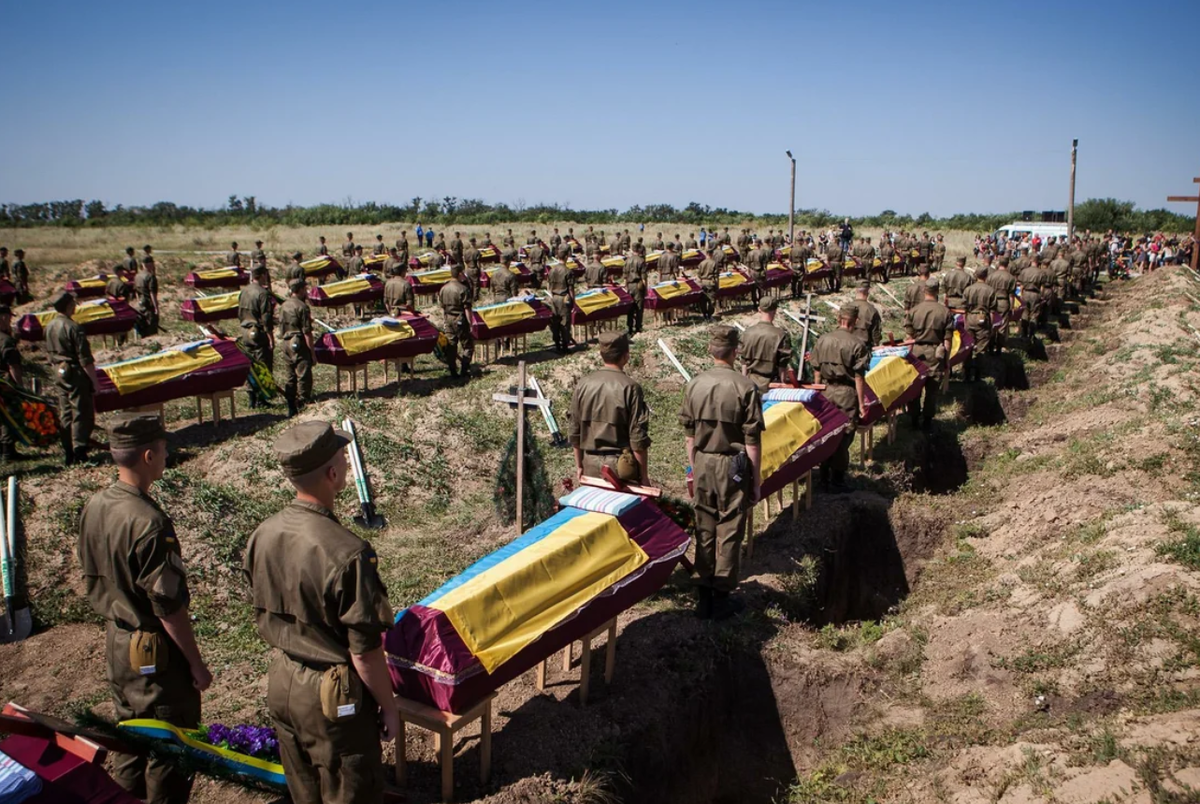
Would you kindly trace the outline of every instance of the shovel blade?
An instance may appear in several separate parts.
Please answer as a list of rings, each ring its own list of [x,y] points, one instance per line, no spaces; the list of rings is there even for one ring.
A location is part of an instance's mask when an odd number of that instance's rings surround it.
[[[10,614],[0,615],[0,643],[10,643],[23,641],[32,634],[32,622],[31,613],[28,608],[21,608],[12,613],[11,629],[10,626]]]

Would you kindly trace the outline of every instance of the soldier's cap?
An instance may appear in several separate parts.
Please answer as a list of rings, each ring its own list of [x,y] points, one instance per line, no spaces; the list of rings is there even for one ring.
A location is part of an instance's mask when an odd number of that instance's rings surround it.
[[[66,290],[58,290],[50,299],[50,304],[52,308],[59,312],[65,310],[69,304],[75,301],[75,296]]]
[[[863,279],[865,280],[860,280],[857,284],[857,288],[860,290],[869,290],[871,287],[871,281]]]
[[[938,278],[931,278],[925,281],[925,286],[926,290],[931,291],[935,293],[940,289],[940,284]]]
[[[167,433],[159,416],[154,413],[125,411],[117,414],[110,423],[108,429],[110,450],[135,449],[148,446],[156,442],[167,438]]]
[[[288,286],[290,292],[294,293],[299,290],[305,288],[307,284],[303,278],[296,277],[289,281]]]
[[[258,240],[256,240],[255,243],[257,246],[261,246],[262,245],[264,241]]]
[[[302,253],[298,251],[292,254],[292,258],[296,260],[300,260],[302,257]]]
[[[630,345],[628,334],[624,331],[607,330],[598,337],[598,342],[602,358],[617,358],[629,351]]]
[[[981,280],[986,279],[989,274],[988,268],[985,266],[977,269],[975,275],[976,279]]]
[[[148,244],[143,246],[143,250],[146,251],[150,251],[152,248],[152,246]]]
[[[309,421],[292,426],[281,434],[274,443],[273,449],[285,475],[290,478],[301,477],[320,468],[330,461],[336,453],[350,443],[352,439],[348,433],[332,427],[327,421]]]
[[[778,308],[778,303],[776,298],[769,296],[764,296],[759,300],[758,309],[763,312],[773,312]]]
[[[12,315],[12,310],[10,306],[4,304],[0,304],[0,316],[8,315]]]
[[[725,350],[737,348],[739,344],[739,332],[736,328],[725,325],[716,325],[710,331],[710,346],[720,350]]]

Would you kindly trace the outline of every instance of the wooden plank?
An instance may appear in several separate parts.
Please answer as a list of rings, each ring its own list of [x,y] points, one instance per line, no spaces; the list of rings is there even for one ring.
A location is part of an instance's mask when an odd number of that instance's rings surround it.
[[[1200,196],[1193,197],[1189,196],[1168,196],[1166,201],[1176,203],[1195,203],[1200,202]]]

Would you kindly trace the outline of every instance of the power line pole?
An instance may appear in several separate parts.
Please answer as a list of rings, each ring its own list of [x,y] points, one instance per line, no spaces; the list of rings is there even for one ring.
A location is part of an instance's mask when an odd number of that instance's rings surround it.
[[[1193,236],[1191,266],[1193,270],[1200,270],[1200,193],[1196,196],[1168,196],[1167,201],[1171,203],[1186,203],[1193,202],[1197,204],[1197,214]],[[1191,180],[1195,183],[1200,184],[1200,176]]]
[[[1076,166],[1078,139],[1073,139],[1072,144],[1070,182],[1068,220],[1068,242],[1073,241],[1074,231],[1075,190],[1076,178]]]
[[[795,193],[796,161],[791,151],[787,149],[786,154],[791,162],[791,189],[789,211],[789,245],[794,244],[794,227]]]

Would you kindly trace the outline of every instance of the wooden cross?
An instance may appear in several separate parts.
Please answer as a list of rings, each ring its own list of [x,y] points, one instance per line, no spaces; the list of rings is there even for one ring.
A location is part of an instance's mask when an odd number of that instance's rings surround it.
[[[1197,203],[1197,214],[1193,238],[1191,266],[1194,271],[1200,270],[1200,195],[1195,196],[1168,196],[1167,201],[1170,203]],[[1195,183],[1200,184],[1200,176],[1191,180]]]
[[[518,536],[523,532],[523,509],[525,417],[526,407],[549,407],[550,401],[544,397],[526,397],[527,385],[525,361],[518,361],[518,383],[515,395],[509,394],[493,394],[492,400],[515,406],[517,413],[516,496],[516,523]]]

